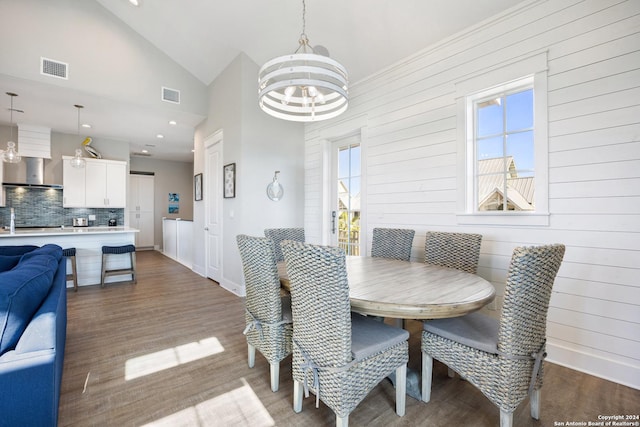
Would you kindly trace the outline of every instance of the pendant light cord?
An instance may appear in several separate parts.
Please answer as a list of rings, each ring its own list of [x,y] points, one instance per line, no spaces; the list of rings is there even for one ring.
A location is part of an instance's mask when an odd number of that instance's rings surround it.
[[[12,93],[7,93],[10,97],[10,141],[13,141],[13,118],[12,120],[13,112],[13,99],[16,95]]]

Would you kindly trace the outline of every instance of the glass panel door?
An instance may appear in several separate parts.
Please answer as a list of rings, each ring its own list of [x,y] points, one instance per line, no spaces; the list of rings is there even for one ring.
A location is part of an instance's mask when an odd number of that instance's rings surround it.
[[[333,168],[334,186],[335,190],[334,197],[334,208],[332,215],[333,244],[343,248],[347,255],[360,255],[360,249],[361,241],[360,237],[361,199],[361,149],[359,136],[355,137],[349,137],[335,142],[333,147],[335,164]]]

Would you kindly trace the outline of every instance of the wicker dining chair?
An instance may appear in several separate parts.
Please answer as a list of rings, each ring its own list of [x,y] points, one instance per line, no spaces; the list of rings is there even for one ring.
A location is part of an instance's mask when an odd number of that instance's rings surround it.
[[[476,387],[493,403],[500,408],[500,427],[508,427],[512,425],[513,412],[526,397],[530,395],[531,415],[534,419],[539,419],[543,368],[542,363],[545,356],[546,325],[547,313],[553,284],[565,252],[565,245],[556,244],[534,247],[519,247],[514,250],[507,275],[502,314],[499,320],[476,312],[457,318],[432,320],[424,323],[422,337],[422,399],[427,403],[430,399],[434,358],[447,365]]]
[[[405,414],[406,384],[406,369],[408,358],[408,332],[351,311],[344,249],[313,245],[285,240],[282,245],[287,272],[290,282],[293,322],[293,355],[292,370],[294,382],[293,408],[296,413],[302,410],[303,391],[306,397],[311,390],[316,396],[316,408],[321,399],[336,415],[336,423],[339,427],[348,425],[348,416],[378,383],[392,373],[396,373],[396,412],[400,417]]]
[[[280,244],[285,240],[289,240],[301,242],[305,242],[305,235],[304,228],[274,228],[270,229],[265,229],[264,231],[265,237],[273,240],[275,247],[276,259],[279,263],[284,260]]]
[[[475,274],[477,271],[482,235],[478,234],[443,232],[427,232],[425,244],[425,263],[440,266],[452,268]]]
[[[279,387],[279,371],[280,361],[291,354],[292,323],[290,300],[289,296],[280,296],[280,283],[277,269],[273,242],[268,238],[237,235],[237,242],[242,261],[246,288],[245,311],[246,327],[244,331],[248,345],[248,365],[252,368],[255,362],[255,350],[258,349],[268,361],[270,365],[271,387],[272,391],[277,391]]]
[[[408,261],[410,260],[412,243],[415,235],[415,230],[407,229],[379,228],[373,228],[371,255],[373,257],[380,257]]]

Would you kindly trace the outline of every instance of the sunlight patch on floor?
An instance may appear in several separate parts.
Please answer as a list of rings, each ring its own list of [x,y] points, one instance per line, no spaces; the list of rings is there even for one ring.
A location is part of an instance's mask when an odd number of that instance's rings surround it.
[[[201,403],[193,407],[190,407],[148,424],[141,427],[191,427],[195,426],[202,427],[235,426],[268,427],[274,426],[275,422],[245,379],[241,378],[243,386]]]
[[[151,374],[210,356],[225,351],[217,338],[211,337],[197,342],[190,343],[127,360],[125,364],[125,380],[130,380]]]

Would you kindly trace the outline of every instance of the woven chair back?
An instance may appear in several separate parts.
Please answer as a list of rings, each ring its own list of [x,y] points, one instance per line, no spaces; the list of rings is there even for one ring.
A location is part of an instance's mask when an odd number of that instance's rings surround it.
[[[470,273],[476,274],[479,258],[482,235],[478,234],[443,232],[427,232],[425,244],[425,263],[446,267],[453,268]]]
[[[305,235],[304,228],[274,228],[272,229],[265,229],[264,232],[266,237],[270,239],[274,242],[275,248],[276,260],[279,262],[284,260],[283,255],[281,248],[281,242],[285,240],[289,240],[301,242],[305,242]]]
[[[379,228],[373,228],[371,257],[380,257],[408,261],[410,260],[412,243],[415,235],[415,230],[405,229]]]
[[[280,283],[275,256],[275,250],[273,242],[268,238],[237,235],[237,242],[242,262],[245,280],[246,294],[245,304],[247,308],[258,320],[267,323],[281,321]]]
[[[319,366],[342,366],[351,361],[351,312],[344,250],[340,248],[320,246],[285,240],[282,245],[290,286],[293,322],[293,342]]]
[[[519,247],[514,250],[507,275],[506,285],[498,338],[498,350],[508,355],[527,355],[538,351],[543,345],[546,335],[546,321],[550,298],[553,284],[565,252],[565,246],[561,244],[530,247]]]

